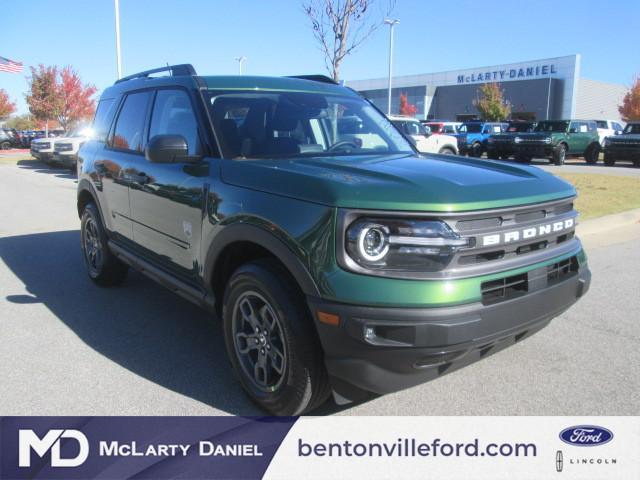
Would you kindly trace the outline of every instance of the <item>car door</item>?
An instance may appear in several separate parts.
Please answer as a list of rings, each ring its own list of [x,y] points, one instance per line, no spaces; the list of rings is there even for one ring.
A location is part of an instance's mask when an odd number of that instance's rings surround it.
[[[131,181],[130,195],[133,223],[133,239],[153,261],[195,281],[197,273],[202,223],[202,209],[204,194],[204,186],[208,177],[208,162],[204,160],[200,162],[153,163],[140,155],[131,166],[135,179]],[[190,156],[196,156],[202,153],[202,144],[192,100],[186,90],[174,87],[167,89],[159,89],[155,94],[149,120],[147,139],[152,139],[155,135],[172,134],[182,135],[186,139]]]
[[[104,147],[97,150],[94,163],[99,176],[103,195],[105,200],[102,204],[105,209],[106,221],[109,229],[121,237],[129,240],[133,238],[132,224],[129,195],[130,168],[134,159],[139,158],[142,154],[142,136],[151,93],[146,91],[127,94],[123,99],[112,130]]]
[[[582,154],[587,148],[591,135],[588,130],[588,126],[586,122],[580,121],[572,121],[570,124],[568,137],[569,153],[576,154]]]

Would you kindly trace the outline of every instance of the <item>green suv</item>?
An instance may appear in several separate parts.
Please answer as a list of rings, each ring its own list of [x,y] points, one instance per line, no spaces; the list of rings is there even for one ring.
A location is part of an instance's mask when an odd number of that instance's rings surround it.
[[[94,122],[94,137],[80,148],[77,208],[80,217],[83,257],[90,277],[99,287],[122,284],[130,266],[209,311],[222,321],[228,356],[240,382],[252,400],[272,414],[299,415],[321,405],[332,392],[337,402],[358,401],[418,384],[482,358],[531,335],[569,307],[589,289],[590,277],[586,256],[575,233],[574,187],[541,169],[436,154],[421,156],[379,110],[358,94],[323,77],[274,78],[245,76],[197,76],[190,65],[180,65],[143,72],[120,80],[101,95]],[[359,128],[344,133],[343,119],[356,122]],[[156,77],[165,70],[170,76]]]
[[[555,165],[563,165],[568,156],[583,156],[588,164],[594,164],[598,161],[600,150],[599,138],[596,121],[572,120],[554,120],[552,121],[542,121],[538,123],[533,132],[520,134],[514,138],[514,144],[515,156],[518,161],[527,162],[534,158],[549,158]]]

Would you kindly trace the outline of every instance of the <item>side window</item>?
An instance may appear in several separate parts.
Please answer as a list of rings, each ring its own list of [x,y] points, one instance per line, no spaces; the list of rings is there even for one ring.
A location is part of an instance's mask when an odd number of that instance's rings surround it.
[[[143,134],[147,108],[150,96],[150,92],[146,91],[127,95],[117,120],[111,145],[115,148],[140,152],[143,150]]]
[[[579,130],[579,122],[576,122],[574,121],[570,123],[569,130],[570,133],[577,133]]]
[[[186,139],[190,155],[195,155],[200,153],[201,149],[198,133],[198,125],[197,120],[187,93],[182,90],[158,90],[155,100],[150,125],[149,134],[149,138],[159,135],[166,134],[174,134],[181,135]]]
[[[99,101],[93,123],[93,138],[101,142],[105,142],[115,111],[115,103],[113,99],[107,99]]]

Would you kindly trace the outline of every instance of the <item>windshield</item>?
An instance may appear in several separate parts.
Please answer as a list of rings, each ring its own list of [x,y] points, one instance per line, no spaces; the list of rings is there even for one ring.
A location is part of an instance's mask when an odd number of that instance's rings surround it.
[[[533,129],[533,124],[525,122],[511,122],[507,128],[507,132],[516,132],[520,133],[525,132],[531,132]]]
[[[278,158],[305,155],[314,156],[361,155],[387,153],[414,153],[409,143],[388,120],[367,102],[360,98],[316,93],[294,92],[231,92],[210,92],[210,108],[215,130],[225,158]]]
[[[427,123],[427,126],[429,126],[432,133],[433,133],[437,134],[442,132],[444,127],[444,125],[439,123]]]
[[[401,121],[397,120],[391,122],[403,131],[402,124],[405,123],[405,127],[404,132],[410,135],[430,135],[424,125],[417,121]]]
[[[626,134],[640,134],[640,123],[635,123],[633,124],[627,124],[623,132]]]
[[[567,121],[544,121],[539,123],[536,127],[534,131],[539,132],[566,132],[568,128],[569,122]]]
[[[464,124],[467,133],[480,133],[482,130],[482,124],[476,123],[467,123],[469,124]]]
[[[609,128],[606,121],[596,121],[597,128],[606,129],[608,129]]]

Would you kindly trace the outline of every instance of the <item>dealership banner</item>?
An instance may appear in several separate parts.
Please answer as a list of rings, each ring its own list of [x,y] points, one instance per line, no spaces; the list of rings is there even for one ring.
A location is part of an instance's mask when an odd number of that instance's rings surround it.
[[[194,479],[217,478],[328,479],[352,478],[383,479],[420,478],[447,479],[604,479],[637,480],[640,476],[640,417],[304,417],[298,418],[248,417],[2,417],[0,421],[0,479],[126,479]]]

